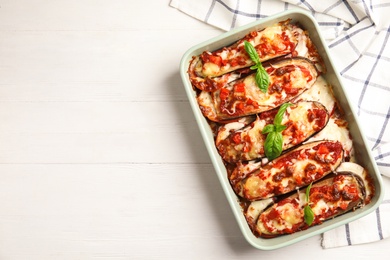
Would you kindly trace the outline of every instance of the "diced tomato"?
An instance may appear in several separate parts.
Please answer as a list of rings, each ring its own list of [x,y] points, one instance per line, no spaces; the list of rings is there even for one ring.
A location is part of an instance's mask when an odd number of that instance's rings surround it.
[[[257,102],[252,100],[253,99],[248,98],[246,102],[247,105],[251,105],[255,108],[258,108],[259,106]]]
[[[289,42],[289,36],[285,33],[287,32],[282,32],[282,36],[281,34],[283,41],[288,42]]]
[[[219,66],[221,66],[222,62],[222,58],[218,56],[209,56],[209,58],[210,62],[211,62]]]
[[[225,88],[221,88],[220,93],[220,99],[222,100],[226,100],[228,98],[229,94],[229,90]]]
[[[299,89],[297,88],[293,88],[290,83],[288,83],[284,85],[283,88],[287,95],[288,94],[294,95],[298,93]]]
[[[305,77],[306,77],[310,75],[310,71],[306,68],[302,66],[299,66],[299,68]]]
[[[309,70],[306,68],[302,66],[299,66],[299,68],[308,82],[309,81],[312,79],[312,76]]]
[[[243,66],[247,64],[247,61],[241,57],[239,57],[238,60],[239,65]]]
[[[257,45],[255,48],[261,60],[262,57],[264,57],[264,53],[266,53],[267,52],[266,47],[266,45],[264,44],[259,44],[261,45]]]
[[[275,72],[275,68],[271,66],[267,68],[266,67],[266,72],[269,74],[271,74],[274,70]]]
[[[239,63],[237,59],[233,59],[230,61],[230,65],[233,67],[237,66]]]
[[[320,145],[317,152],[319,153],[317,154],[328,154],[329,152],[328,148],[324,145]]]
[[[241,134],[239,133],[235,133],[234,135],[233,133],[232,139],[235,144],[240,144],[241,142]]]
[[[267,216],[269,220],[272,220],[277,218],[281,215],[280,214],[276,209],[271,209],[268,214],[268,216]]]
[[[244,108],[244,103],[238,103],[236,107],[236,109],[242,111]]]
[[[359,194],[358,189],[354,186],[344,186],[343,191],[344,191],[343,196],[344,199],[349,199],[353,201],[358,200],[359,198]]]
[[[349,204],[350,203],[344,201],[340,203],[340,208],[343,210],[347,209]]]
[[[245,84],[242,82],[235,84],[234,87],[235,92],[245,92]]]

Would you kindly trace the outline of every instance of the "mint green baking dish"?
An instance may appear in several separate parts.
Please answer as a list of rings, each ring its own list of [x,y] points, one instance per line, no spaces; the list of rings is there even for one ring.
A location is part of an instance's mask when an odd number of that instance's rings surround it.
[[[244,236],[249,243],[257,249],[268,250],[273,250],[290,245],[332,229],[360,218],[374,211],[380,204],[383,199],[384,193],[382,181],[379,171],[371,154],[358,122],[357,117],[351,106],[348,98],[342,85],[339,73],[336,72],[326,44],[321,34],[317,23],[310,14],[304,11],[296,10],[290,10],[257,21],[222,34],[216,37],[192,47],[183,55],[180,66],[180,73],[187,95],[206,147],[224,192],[239,226]],[[353,139],[356,158],[359,163],[369,171],[373,178],[376,189],[376,194],[371,203],[364,207],[329,220],[320,225],[290,235],[286,235],[270,239],[260,238],[253,235],[246,221],[238,199],[231,187],[227,177],[227,173],[223,162],[216,149],[212,132],[206,120],[200,110],[196,100],[196,96],[189,79],[187,72],[190,60],[194,56],[198,55],[206,50],[212,51],[231,44],[243,37],[251,31],[258,30],[290,18],[293,23],[298,22],[304,29],[308,31],[311,38],[323,58],[328,72],[323,76],[333,87],[334,94],[345,114],[345,117],[349,124],[349,129]]]

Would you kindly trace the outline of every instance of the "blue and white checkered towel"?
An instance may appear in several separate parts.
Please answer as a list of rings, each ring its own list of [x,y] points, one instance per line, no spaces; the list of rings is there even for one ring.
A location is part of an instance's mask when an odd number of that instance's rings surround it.
[[[390,236],[390,109],[390,0],[329,0],[325,1],[309,0],[171,0],[170,5],[200,20],[224,30],[228,30],[288,9],[304,9],[310,11],[319,24],[323,35],[328,44],[334,62],[343,79],[346,90],[356,111],[380,171],[383,176],[387,193],[383,202],[377,210],[367,216],[346,225],[324,233],[322,241],[323,248],[328,248],[366,243],[381,240]]]

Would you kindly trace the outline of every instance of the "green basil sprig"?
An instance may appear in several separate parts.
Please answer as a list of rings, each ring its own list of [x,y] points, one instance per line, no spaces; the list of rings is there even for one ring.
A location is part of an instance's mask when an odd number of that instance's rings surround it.
[[[306,200],[307,204],[304,208],[304,219],[306,224],[310,226],[312,223],[314,219],[314,213],[309,204],[310,203],[309,198],[310,191],[312,184],[311,182],[310,184],[306,189]]]
[[[280,155],[282,151],[283,141],[283,137],[281,132],[287,127],[281,124],[282,122],[283,116],[287,108],[287,107],[293,105],[290,103],[284,103],[279,109],[274,119],[273,124],[269,124],[264,127],[262,131],[263,134],[267,134],[266,141],[265,139],[264,149],[266,157],[270,160],[272,160]]]
[[[267,92],[269,83],[269,76],[263,67],[257,52],[253,45],[247,41],[245,41],[244,44],[245,49],[251,59],[251,60],[256,64],[250,67],[251,70],[256,70],[255,81],[261,91],[265,93]]]

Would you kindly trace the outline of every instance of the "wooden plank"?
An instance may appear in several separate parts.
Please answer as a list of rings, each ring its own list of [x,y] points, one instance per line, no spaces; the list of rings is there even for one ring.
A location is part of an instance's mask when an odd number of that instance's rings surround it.
[[[180,100],[186,99],[179,73],[179,66],[180,60],[185,51],[195,43],[191,32],[184,32],[174,38],[167,34],[153,30],[144,32],[140,31],[124,32],[94,31],[90,32],[70,31],[38,32],[0,32],[0,58],[2,62],[0,66],[0,101],[38,101],[51,102],[58,101],[63,102],[104,100],[109,101],[157,101]],[[215,31],[206,31],[205,38],[215,35]],[[156,50],[156,40],[158,45]]]
[[[0,32],[0,58],[3,62],[0,71],[0,140],[2,144],[0,151],[0,163],[61,163],[153,162],[209,162],[208,158],[188,104],[178,70],[178,65],[182,54],[185,50],[180,41],[167,38],[160,43],[166,58],[155,62],[143,64],[142,60],[154,60],[147,52],[154,46],[156,35],[166,35],[157,31],[141,32],[81,32],[77,31],[53,32]],[[133,40],[142,39],[142,45]],[[181,39],[191,39],[184,34]],[[140,66],[133,65],[138,62]]]
[[[176,250],[183,255],[187,249],[201,249],[204,245],[202,239],[215,240],[214,245],[225,242],[214,238],[226,234],[238,240],[242,239],[216,177],[210,164],[146,164],[91,165],[35,164],[33,165],[0,165],[2,176],[0,184],[0,197],[4,198],[0,212],[1,225],[0,244],[8,250],[2,252],[2,257],[25,256],[41,257],[58,254],[69,257],[76,253],[86,256],[118,257],[141,256],[145,257],[154,254],[147,248],[154,247],[158,250],[167,250],[161,253],[166,256],[174,253],[168,248],[173,246],[172,242],[177,242],[183,247]],[[197,245],[191,245],[193,240],[198,240]],[[210,219],[203,222],[199,219]],[[219,220],[225,223],[218,224]],[[229,230],[220,230],[224,227]]]
[[[169,1],[157,1],[147,4],[142,1],[125,1],[115,0],[111,1],[103,0],[85,0],[81,1],[77,0],[57,1],[36,0],[32,1],[20,0],[6,0],[1,2],[0,17],[0,30],[46,30],[44,31],[59,30],[67,31],[94,30],[120,31],[129,30],[147,30],[151,29],[166,30],[186,29],[190,28],[194,30],[200,29],[205,30],[209,30],[214,28],[195,19],[191,19],[186,15],[168,6]],[[164,17],[160,16],[164,9]]]
[[[159,162],[197,162],[201,163],[210,162],[198,129],[188,103],[183,102],[123,102],[25,102],[0,102],[0,144],[0,163],[78,163]]]

